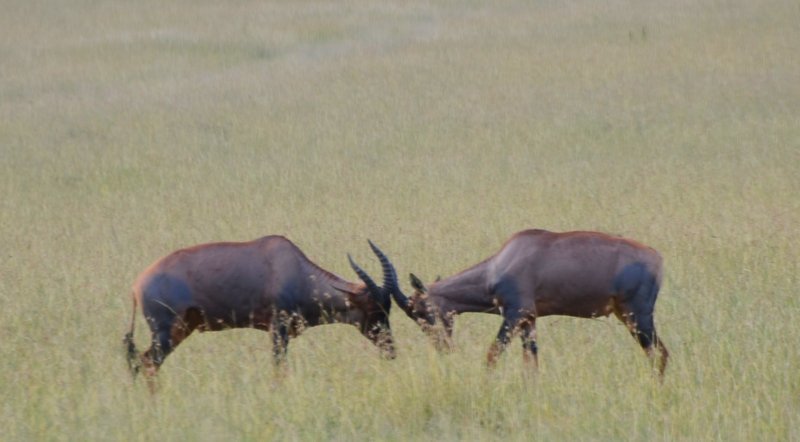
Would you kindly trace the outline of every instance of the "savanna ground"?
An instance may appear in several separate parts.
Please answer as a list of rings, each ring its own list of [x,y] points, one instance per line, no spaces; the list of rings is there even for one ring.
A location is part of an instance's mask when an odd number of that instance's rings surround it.
[[[800,351],[798,253],[800,242],[800,7],[795,1],[653,2],[606,1],[388,2],[25,1],[0,1],[0,440],[266,440],[542,439],[547,440],[799,440],[800,432]],[[409,270],[426,279],[451,274],[492,254],[512,232],[527,228],[600,230],[636,238],[662,251],[666,272],[655,321],[673,356],[663,386],[657,383],[639,348],[616,319],[582,320],[555,317],[539,320],[540,370],[532,379],[522,371],[519,341],[514,341],[495,372],[486,372],[483,357],[501,322],[495,315],[465,315],[456,322],[456,352],[439,356],[415,325],[395,309],[392,319],[400,357],[388,362],[350,326],[315,327],[289,345],[290,376],[274,382],[269,336],[258,331],[241,330],[192,336],[166,361],[155,398],[128,374],[121,343],[130,315],[129,287],[138,272],[164,253],[196,243],[285,234],[322,266],[354,281],[346,260],[348,250],[376,277],[380,269],[364,241],[373,238],[395,262],[407,294]],[[146,348],[145,322],[138,317],[137,344]]]

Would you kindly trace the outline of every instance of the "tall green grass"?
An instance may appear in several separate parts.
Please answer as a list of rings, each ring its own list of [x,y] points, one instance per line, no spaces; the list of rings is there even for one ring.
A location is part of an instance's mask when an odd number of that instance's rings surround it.
[[[296,440],[521,439],[570,440],[644,439],[798,440],[800,408],[798,266],[800,193],[800,10],[793,1],[668,2],[408,2],[388,4],[350,0],[342,2],[93,2],[3,1],[0,17],[0,422],[3,440],[219,440]],[[527,228],[602,230],[636,238],[662,251],[667,271],[656,314],[657,327],[673,355],[663,385],[658,385],[637,345],[615,319],[585,320],[553,317],[539,320],[540,370],[533,378],[524,372],[516,341],[493,373],[484,368],[484,354],[499,326],[499,317],[465,315],[456,322],[456,352],[437,355],[418,328],[396,310],[391,317],[400,357],[388,362],[350,326],[315,327],[289,345],[290,376],[274,380],[269,336],[249,329],[191,336],[164,364],[156,397],[128,376],[121,343],[130,315],[129,287],[141,268],[174,249],[202,242],[249,239],[268,234],[286,234],[320,265],[353,280],[344,255],[350,251],[372,273],[380,272],[364,239],[373,238],[390,256],[402,275],[412,271],[428,280],[459,271],[496,251],[512,232]],[[136,336],[140,347],[147,345],[146,323],[139,317]]]

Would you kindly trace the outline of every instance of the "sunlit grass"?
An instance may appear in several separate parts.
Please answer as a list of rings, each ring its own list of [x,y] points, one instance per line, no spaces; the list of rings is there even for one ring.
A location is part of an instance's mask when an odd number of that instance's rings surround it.
[[[435,440],[511,439],[589,440],[648,439],[797,440],[800,436],[798,293],[800,115],[800,9],[789,1],[668,4],[500,2],[485,5],[457,2],[378,4],[363,2],[196,3],[10,1],[0,8],[0,417],[3,440],[58,439]],[[345,257],[349,251],[373,273],[380,272],[364,240],[371,238],[390,256],[403,278],[412,271],[427,280],[459,271],[496,251],[514,231],[529,228],[601,230],[636,238],[660,250],[665,259],[665,283],[657,305],[656,324],[672,355],[663,385],[658,384],[640,349],[616,320],[540,319],[540,371],[525,374],[516,340],[493,373],[484,369],[485,353],[500,324],[497,317],[469,314],[456,320],[456,351],[439,356],[416,326],[397,310],[391,318],[400,356],[387,362],[353,327],[341,325],[313,328],[289,345],[289,377],[274,377],[268,334],[243,330],[192,336],[166,361],[156,398],[128,375],[121,343],[130,317],[129,286],[141,269],[172,250],[197,243],[285,234],[323,267],[354,280]],[[146,324],[138,318],[137,344],[146,347]]]

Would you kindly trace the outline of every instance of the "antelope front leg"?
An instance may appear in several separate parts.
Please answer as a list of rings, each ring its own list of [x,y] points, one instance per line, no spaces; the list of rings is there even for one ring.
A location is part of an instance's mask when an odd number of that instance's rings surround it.
[[[523,362],[525,366],[530,368],[530,371],[536,371],[538,368],[538,348],[536,343],[536,339],[535,316],[530,316],[520,322],[520,326],[523,349]]]
[[[511,321],[506,318],[503,322],[496,338],[496,339],[489,349],[487,356],[487,363],[489,368],[493,368],[496,364],[497,360],[502,352],[503,352],[511,339],[513,331],[513,326]]]
[[[276,368],[280,368],[286,364],[287,350],[289,338],[288,328],[285,324],[280,324],[272,331],[273,351],[273,358]]]

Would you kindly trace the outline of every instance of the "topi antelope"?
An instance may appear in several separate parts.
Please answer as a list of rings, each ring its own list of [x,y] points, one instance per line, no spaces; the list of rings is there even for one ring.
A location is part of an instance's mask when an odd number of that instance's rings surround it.
[[[275,362],[278,366],[285,358],[289,338],[296,336],[306,327],[335,322],[353,324],[378,347],[386,358],[394,358],[395,352],[389,321],[391,302],[390,293],[397,291],[398,282],[395,271],[386,256],[370,241],[370,246],[380,260],[383,270],[383,286],[379,287],[348,255],[349,262],[362,283],[349,282],[321,268],[308,259],[296,245],[282,236],[268,236],[254,241],[204,244],[176,251],[157,261],[141,273],[133,286],[133,312],[130,330],[125,337],[129,365],[134,375],[143,367],[151,379],[169,354],[194,331],[215,331],[233,328],[253,328],[271,332]],[[137,305],[141,309],[152,332],[151,347],[142,354],[137,352],[133,339]]]
[[[668,360],[668,351],[656,332],[653,315],[662,275],[662,259],[657,251],[634,241],[596,232],[572,232],[558,233],[541,230],[527,230],[514,234],[494,256],[455,275],[433,283],[428,289],[415,275],[411,274],[411,283],[415,291],[410,299],[397,290],[391,292],[398,305],[429,334],[440,349],[450,348],[454,315],[466,312],[496,313],[503,317],[502,326],[488,353],[488,364],[492,367],[515,333],[521,333],[524,361],[534,367],[538,365],[535,322],[537,318],[550,315],[563,315],[586,318],[615,314],[626,326],[652,361],[659,352],[657,368],[662,377]]]

